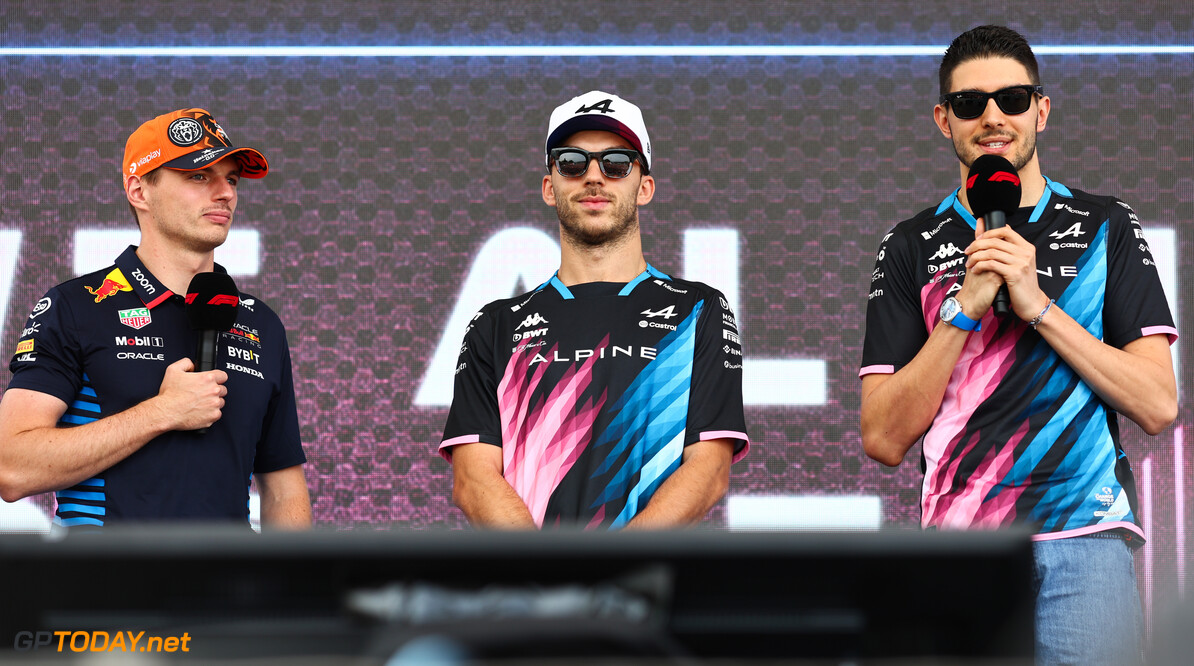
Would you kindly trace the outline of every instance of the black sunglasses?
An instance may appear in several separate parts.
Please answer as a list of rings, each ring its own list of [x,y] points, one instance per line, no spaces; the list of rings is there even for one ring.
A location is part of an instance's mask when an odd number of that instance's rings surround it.
[[[939,103],[949,105],[959,119],[974,119],[982,115],[990,99],[994,98],[999,109],[1005,114],[1016,115],[1023,113],[1030,108],[1034,94],[1043,94],[1043,87],[1039,85],[1021,85],[1009,87],[989,93],[977,91],[966,91],[947,93],[940,96]]]
[[[549,154],[559,174],[567,178],[575,178],[583,175],[587,172],[591,158],[597,158],[600,170],[606,177],[620,179],[629,176],[637,159],[641,161],[640,152],[630,149],[612,149],[596,152],[591,152],[572,147],[561,147],[549,150]]]

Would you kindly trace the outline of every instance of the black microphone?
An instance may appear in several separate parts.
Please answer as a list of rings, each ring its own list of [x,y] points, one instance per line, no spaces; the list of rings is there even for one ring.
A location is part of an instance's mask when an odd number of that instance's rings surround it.
[[[1003,157],[988,154],[978,157],[970,167],[970,174],[966,181],[967,198],[975,218],[984,218],[986,229],[996,229],[1006,225],[1006,216],[1018,209],[1021,198],[1021,181],[1013,165]],[[998,291],[993,302],[993,308],[997,316],[1005,316],[1010,313],[1010,300],[1006,283]]]
[[[225,273],[207,272],[195,275],[188,288],[186,298],[186,312],[191,328],[199,334],[194,362],[196,373],[215,369],[220,333],[230,330],[238,317],[239,292],[232,278]],[[207,432],[207,427],[195,431],[201,434]]]

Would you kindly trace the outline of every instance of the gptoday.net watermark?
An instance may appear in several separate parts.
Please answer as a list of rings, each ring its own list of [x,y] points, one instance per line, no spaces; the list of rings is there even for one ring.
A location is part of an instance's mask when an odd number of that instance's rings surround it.
[[[14,650],[21,651],[51,649],[60,652],[178,652],[190,652],[189,642],[191,638],[187,632],[179,636],[145,636],[146,632],[120,631],[113,632],[101,631],[20,631],[15,635]]]

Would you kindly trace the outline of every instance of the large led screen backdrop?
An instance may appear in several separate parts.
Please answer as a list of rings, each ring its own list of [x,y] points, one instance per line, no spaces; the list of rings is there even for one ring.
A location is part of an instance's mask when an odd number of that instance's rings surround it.
[[[0,341],[8,358],[32,305],[53,284],[107,263],[138,236],[119,184],[124,139],[140,122],[177,107],[209,109],[237,143],[262,149],[272,165],[266,180],[244,182],[233,237],[217,254],[241,286],[278,310],[289,331],[316,520],[335,528],[461,527],[464,518],[450,503],[450,467],[434,454],[450,398],[452,372],[465,321],[485,301],[536,286],[556,269],[557,222],[538,197],[546,121],[553,106],[591,88],[614,92],[642,106],[655,147],[657,196],[641,215],[648,258],[657,268],[722,287],[740,315],[753,450],[733,471],[731,497],[709,519],[715,526],[911,526],[918,521],[919,447],[895,470],[865,459],[858,440],[859,366],[870,275],[880,238],[893,224],[941,200],[960,180],[953,152],[931,123],[940,54],[955,34],[983,22],[1017,27],[1036,47],[1053,113],[1039,144],[1045,174],[1072,187],[1122,197],[1143,221],[1183,337],[1174,348],[1184,398],[1177,423],[1156,438],[1125,425],[1151,541],[1138,560],[1148,596],[1180,595],[1190,540],[1189,454],[1182,441],[1191,418],[1189,263],[1194,248],[1191,110],[1194,106],[1194,8],[1189,2],[1009,3],[976,12],[954,3],[600,3],[192,3],[78,2],[0,4],[0,314]],[[307,51],[268,52],[266,46],[314,47]],[[95,53],[55,50],[66,47],[100,47]]]

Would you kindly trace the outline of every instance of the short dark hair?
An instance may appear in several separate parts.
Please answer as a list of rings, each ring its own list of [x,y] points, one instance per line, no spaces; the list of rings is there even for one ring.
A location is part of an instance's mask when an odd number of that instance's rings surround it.
[[[1017,61],[1025,67],[1033,85],[1041,85],[1038,64],[1030,46],[1025,38],[1019,32],[1003,26],[983,25],[964,32],[953,40],[947,49],[942,59],[939,70],[940,95],[955,91],[950,89],[953,71],[962,64],[973,59],[1003,57]]]
[[[163,168],[159,167],[144,174],[140,177],[143,181],[149,184],[155,184],[160,177]],[[136,209],[129,203],[130,210],[133,214],[138,227],[140,229],[140,221]]]

